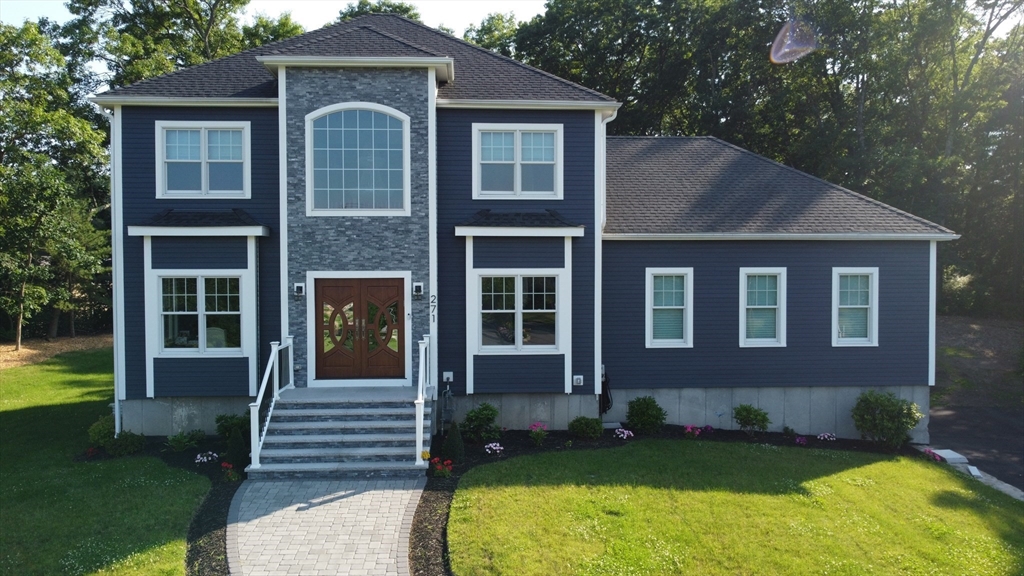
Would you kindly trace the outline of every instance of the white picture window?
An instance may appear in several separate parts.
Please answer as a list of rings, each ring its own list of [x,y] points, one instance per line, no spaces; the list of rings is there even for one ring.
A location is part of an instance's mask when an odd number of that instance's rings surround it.
[[[693,268],[646,268],[646,339],[648,348],[659,347],[693,347],[693,304]]]
[[[833,268],[832,326],[833,346],[878,346],[878,308],[877,304],[878,294],[878,268]]]
[[[250,122],[197,122],[157,121],[156,126],[157,197],[198,197],[250,197]]]
[[[173,276],[159,278],[162,340],[162,350],[167,351],[179,350],[200,353],[223,351],[240,351],[242,347],[242,335],[240,277]]]
[[[473,198],[500,197],[505,198],[562,199],[562,181],[563,141],[561,124],[488,124],[474,123],[473,128]]]
[[[741,268],[739,290],[740,295],[739,324],[739,343],[741,347],[775,346],[781,347],[786,345],[786,268]]]
[[[479,322],[481,350],[502,351],[545,350],[558,350],[558,275],[510,275],[480,275],[479,280]]]
[[[409,116],[395,109],[374,103],[354,102],[334,105],[315,111],[306,116],[306,150],[307,216],[349,215],[378,216],[410,215]]]

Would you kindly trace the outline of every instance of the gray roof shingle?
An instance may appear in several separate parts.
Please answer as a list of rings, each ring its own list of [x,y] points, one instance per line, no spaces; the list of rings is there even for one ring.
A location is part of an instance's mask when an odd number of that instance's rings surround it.
[[[705,234],[833,234],[955,235],[946,228],[712,137],[609,137],[607,141],[607,218],[604,234],[696,235]]]
[[[246,212],[240,209],[222,210],[193,211],[168,209],[161,212],[144,224],[144,226],[167,227],[229,227],[262,226]]]
[[[493,212],[488,209],[477,212],[470,220],[456,226],[491,227],[556,228],[571,227],[583,227],[583,225],[568,221],[556,211],[549,209],[543,212]]]
[[[260,56],[401,57],[449,57],[454,60],[455,80],[441,85],[437,94],[440,99],[571,101],[614,104],[613,98],[510,59],[397,15],[371,14],[294,37],[103,93],[98,97],[256,98],[277,98],[276,77],[255,59]]]

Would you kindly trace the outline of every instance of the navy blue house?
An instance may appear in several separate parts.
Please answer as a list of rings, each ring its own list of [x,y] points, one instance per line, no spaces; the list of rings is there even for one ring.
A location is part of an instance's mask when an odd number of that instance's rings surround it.
[[[652,394],[676,423],[731,427],[731,407],[748,402],[767,410],[776,429],[856,436],[848,411],[864,389],[888,389],[927,408],[929,386],[934,383],[936,243],[957,238],[947,229],[712,138],[606,137],[619,102],[395,15],[370,15],[99,95],[93,100],[111,111],[115,297],[115,411],[118,429],[159,436],[196,428],[212,430],[215,415],[250,410],[253,476],[367,470],[398,472],[425,466],[419,454],[436,422],[438,398],[450,393],[458,416],[485,401],[499,408],[501,426],[523,429],[536,420],[561,430],[577,415],[597,417],[603,386],[615,401],[605,420],[622,421],[630,398]],[[927,421],[915,430],[915,440],[927,441]]]

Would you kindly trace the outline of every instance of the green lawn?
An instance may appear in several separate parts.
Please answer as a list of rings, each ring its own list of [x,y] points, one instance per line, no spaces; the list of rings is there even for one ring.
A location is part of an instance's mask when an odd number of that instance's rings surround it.
[[[0,371],[0,574],[184,574],[185,534],[193,511],[210,486],[206,477],[168,467],[154,457],[132,457],[96,462],[73,463],[72,457],[88,448],[87,428],[108,409],[112,396],[112,353],[110,349],[71,353],[38,364]]]
[[[452,502],[448,533],[452,569],[459,576],[483,574],[529,575],[726,574],[1024,574],[1024,504],[955,473],[949,467],[921,459],[848,452],[715,442],[650,440],[606,450],[550,453],[510,459],[470,470],[461,480]]]

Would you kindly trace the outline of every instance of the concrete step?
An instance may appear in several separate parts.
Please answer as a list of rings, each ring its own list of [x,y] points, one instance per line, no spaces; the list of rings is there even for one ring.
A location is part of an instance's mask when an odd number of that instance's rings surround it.
[[[305,408],[288,405],[277,404],[272,415],[272,420],[281,421],[313,421],[317,420],[334,421],[385,420],[415,420],[415,408],[411,406],[365,408],[339,407],[328,408],[324,407]],[[424,415],[425,420],[429,419],[431,412],[430,408],[424,408]]]
[[[362,462],[334,462],[320,463],[264,464],[258,469],[247,468],[248,480],[320,479],[366,478],[397,479],[419,478],[425,476],[426,467],[417,467],[414,460],[403,461],[366,463]]]
[[[280,422],[272,420],[267,429],[268,436],[315,434],[333,433],[361,435],[370,434],[405,434],[414,436],[416,430],[415,421],[404,422],[388,421],[296,421]],[[425,421],[423,425],[424,434],[429,435],[430,423]]]
[[[408,400],[396,401],[361,401],[327,400],[322,399],[314,400],[288,400],[281,398],[274,404],[279,408],[310,410],[329,409],[350,409],[367,411],[378,410],[414,410],[414,403]]]
[[[315,448],[371,448],[410,447],[415,446],[416,439],[414,434],[312,434],[267,436],[264,440],[263,448],[298,448],[302,447]]]
[[[311,447],[278,447],[270,448],[264,447],[260,454],[261,463],[330,463],[353,462],[379,462],[414,461],[415,446],[389,447],[357,447],[335,448]]]

